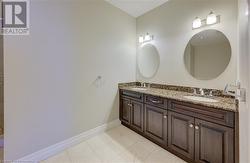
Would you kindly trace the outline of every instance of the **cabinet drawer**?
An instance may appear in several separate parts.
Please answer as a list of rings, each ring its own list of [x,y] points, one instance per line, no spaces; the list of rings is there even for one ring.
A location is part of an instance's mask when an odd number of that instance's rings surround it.
[[[148,104],[152,105],[166,109],[167,107],[167,100],[163,98],[155,96],[149,95],[145,95],[144,98],[146,100],[144,100],[146,104]]]
[[[143,102],[143,94],[136,92],[124,90],[120,90],[120,94],[124,97],[133,99],[138,101]]]
[[[170,101],[169,104],[169,109],[173,111],[177,112],[191,116],[202,119],[212,122],[230,127],[234,127],[234,113],[232,112],[227,111],[214,108],[207,107],[193,104],[184,102],[174,101]]]

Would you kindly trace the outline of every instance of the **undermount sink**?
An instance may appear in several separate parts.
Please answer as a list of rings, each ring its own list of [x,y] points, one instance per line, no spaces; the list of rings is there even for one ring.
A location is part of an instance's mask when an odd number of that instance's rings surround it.
[[[215,103],[219,101],[217,100],[205,97],[195,96],[184,96],[184,98],[191,100],[202,102],[208,102]]]
[[[136,88],[132,88],[132,90],[139,91],[144,91],[148,89],[146,88],[134,87]]]

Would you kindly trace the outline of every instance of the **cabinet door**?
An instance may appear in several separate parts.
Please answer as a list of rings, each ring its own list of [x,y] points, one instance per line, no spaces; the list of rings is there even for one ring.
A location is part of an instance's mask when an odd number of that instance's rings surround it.
[[[142,103],[131,100],[132,107],[131,108],[131,121],[130,123],[131,127],[132,127],[137,130],[141,132],[143,132],[143,105]]]
[[[148,105],[145,105],[145,134],[149,137],[156,141],[165,146],[167,146],[167,111],[159,108]]]
[[[177,153],[178,153],[191,160],[194,160],[194,118],[189,116],[184,115],[173,112],[170,111],[168,115],[168,141],[169,139],[168,144],[169,148]]]
[[[219,125],[205,121],[197,119],[195,121],[196,126],[195,129],[196,129],[195,134],[195,156],[196,162],[201,163],[234,163],[234,133],[233,129]]]
[[[128,124],[129,126],[130,122],[130,111],[131,105],[130,100],[125,98],[121,98],[120,103],[120,120],[124,123]]]

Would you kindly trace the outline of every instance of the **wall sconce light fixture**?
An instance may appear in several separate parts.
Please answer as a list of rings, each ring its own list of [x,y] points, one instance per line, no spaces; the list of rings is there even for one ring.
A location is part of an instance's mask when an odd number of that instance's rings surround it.
[[[153,40],[153,35],[150,35],[148,32],[144,37],[142,36],[139,37],[139,43],[143,43],[148,42]]]
[[[206,23],[208,25],[215,24],[217,21],[217,17],[213,12],[209,12],[211,13],[207,16]]]
[[[143,43],[144,42],[144,38],[145,37],[141,36],[139,38],[139,43]]]
[[[217,15],[212,12],[210,12],[206,19],[201,20],[200,18],[196,17],[194,21],[193,20],[193,24],[192,26],[193,30],[196,29],[207,26],[219,23],[220,21],[220,15]]]
[[[193,28],[196,29],[196,28],[200,28],[202,24],[202,20],[199,18],[197,16],[193,22]]]

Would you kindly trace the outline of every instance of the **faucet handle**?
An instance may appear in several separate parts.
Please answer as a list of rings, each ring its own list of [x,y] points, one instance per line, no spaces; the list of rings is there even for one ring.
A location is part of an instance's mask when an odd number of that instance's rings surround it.
[[[199,90],[200,91],[200,95],[203,96],[204,96],[204,91],[201,87]]]
[[[196,88],[192,88],[194,96],[195,95],[197,95],[197,89]]]
[[[144,82],[141,82],[141,87],[146,87],[148,85]]]
[[[214,90],[210,90],[209,92],[209,96],[212,97],[213,97],[213,94]]]

